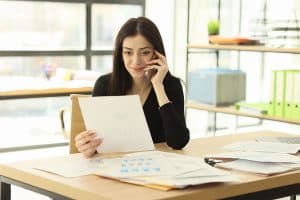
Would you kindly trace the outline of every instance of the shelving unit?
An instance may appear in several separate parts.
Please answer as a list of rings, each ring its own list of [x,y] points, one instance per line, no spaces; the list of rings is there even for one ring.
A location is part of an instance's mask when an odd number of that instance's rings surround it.
[[[287,53],[300,54],[300,48],[271,48],[263,46],[258,46],[230,45],[221,45],[199,44],[188,44],[188,50],[193,49],[202,50],[209,49],[220,50],[241,51],[267,52],[282,53]],[[188,102],[187,107],[195,109],[204,110],[211,112],[216,112],[235,115],[241,116],[258,118],[289,123],[296,124],[300,125],[300,121],[284,119],[279,117],[263,115],[259,115],[245,112],[241,112],[235,109],[234,106],[226,107],[218,107],[210,105],[194,102]]]
[[[289,123],[293,124],[300,125],[300,121],[286,119],[274,116],[270,116],[266,115],[253,113],[245,111],[239,111],[233,106],[221,107],[217,107],[212,105],[189,101],[187,105],[188,108],[196,109],[200,110],[204,110],[210,112],[214,112],[227,114],[241,116],[255,118],[266,120],[269,120],[282,122]]]
[[[224,45],[212,44],[198,43],[194,43],[190,41],[189,36],[190,4],[190,0],[188,2],[188,16],[187,39],[187,58],[186,79],[188,86],[189,60],[189,54],[196,53],[200,53],[209,51],[216,54],[216,64],[218,67],[219,61],[219,51],[235,51],[239,52],[244,51],[255,52],[259,52],[263,54],[266,53],[281,53],[296,54],[300,54],[300,48],[279,48],[269,47],[261,45]],[[273,116],[269,116],[260,114],[255,114],[248,112],[243,112],[236,110],[234,106],[224,107],[218,107],[211,105],[204,104],[202,103],[194,102],[187,100],[187,107],[189,108],[207,111],[214,114],[214,118],[213,127],[215,133],[216,127],[216,113],[221,113],[228,114],[236,116],[236,122],[238,116],[250,117],[259,119],[264,120],[280,121],[281,122],[293,124],[300,125],[300,120],[291,120],[283,118]],[[220,1],[218,1],[218,19],[220,19],[220,10],[221,8]],[[264,64],[264,57],[262,57],[261,63]],[[238,59],[240,59],[239,54],[238,55]],[[187,88],[187,93],[189,92]],[[240,60],[237,61],[240,63]]]
[[[236,110],[234,106],[224,107],[218,107],[211,105],[195,102],[188,102],[186,107],[200,110],[204,110],[209,112],[220,113],[229,114],[239,116],[249,117],[267,120],[277,121],[294,124],[300,125],[300,121],[287,119],[278,117],[259,114],[255,114],[248,112],[241,112],[237,110]],[[300,48],[271,48],[263,46],[255,46],[233,45],[220,45],[200,44],[188,44],[188,48],[189,50],[194,49],[200,50],[211,49],[218,50],[241,51],[265,52],[283,53],[287,53],[300,54]]]
[[[197,49],[197,50],[201,49],[201,50],[205,49],[222,50],[241,51],[246,51],[261,52],[280,53],[285,53],[300,54],[300,48],[273,48],[264,46],[252,45],[221,45],[213,44],[215,45],[205,44],[192,44],[192,43],[187,45],[189,50],[193,49]]]

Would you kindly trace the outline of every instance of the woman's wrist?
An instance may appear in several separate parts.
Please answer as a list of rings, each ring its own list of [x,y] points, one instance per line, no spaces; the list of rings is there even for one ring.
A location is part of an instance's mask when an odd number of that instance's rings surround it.
[[[166,104],[167,103],[171,102],[170,101],[167,96],[165,90],[164,85],[162,84],[155,84],[157,85],[153,85],[154,90],[156,94],[157,99],[159,106],[160,107]]]
[[[152,82],[152,85],[155,91],[162,90],[164,90],[164,85],[161,83],[155,83],[153,84]]]

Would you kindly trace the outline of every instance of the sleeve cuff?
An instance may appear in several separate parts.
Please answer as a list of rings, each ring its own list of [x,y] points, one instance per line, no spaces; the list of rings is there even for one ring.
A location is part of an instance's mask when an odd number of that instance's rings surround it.
[[[170,101],[166,103],[158,108],[161,112],[162,111],[166,109],[168,109],[168,106],[169,108],[172,104],[172,102]]]

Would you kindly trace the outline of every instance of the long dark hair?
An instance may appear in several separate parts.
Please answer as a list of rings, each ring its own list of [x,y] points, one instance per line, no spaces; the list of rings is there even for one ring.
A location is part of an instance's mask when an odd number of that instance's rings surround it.
[[[133,36],[140,34],[148,40],[153,46],[155,50],[166,56],[162,38],[158,29],[156,25],[152,21],[147,18],[143,17],[136,18],[132,18],[127,21],[121,28],[118,33],[115,42],[113,60],[113,69],[110,82],[109,93],[111,95],[125,95],[127,91],[131,88],[132,84],[132,78],[126,69],[124,65],[122,54],[122,48],[123,42],[126,37]],[[165,79],[172,75],[168,72]]]

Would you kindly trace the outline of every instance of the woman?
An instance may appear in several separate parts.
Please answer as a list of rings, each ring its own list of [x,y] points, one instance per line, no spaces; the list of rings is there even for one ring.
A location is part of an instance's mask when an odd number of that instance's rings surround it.
[[[113,72],[99,77],[95,84],[93,92],[93,96],[110,96],[138,94],[142,103],[144,112],[151,134],[154,143],[165,142],[171,147],[175,149],[181,149],[189,142],[189,131],[186,126],[184,115],[184,102],[183,93],[180,80],[170,74],[165,56],[165,52],[161,36],[158,29],[154,23],[145,17],[130,18],[121,28],[116,38],[113,59]],[[96,152],[96,148],[102,143],[102,139],[98,138],[95,131],[88,130],[81,133],[75,138],[78,151],[83,153],[85,157],[90,157]]]

